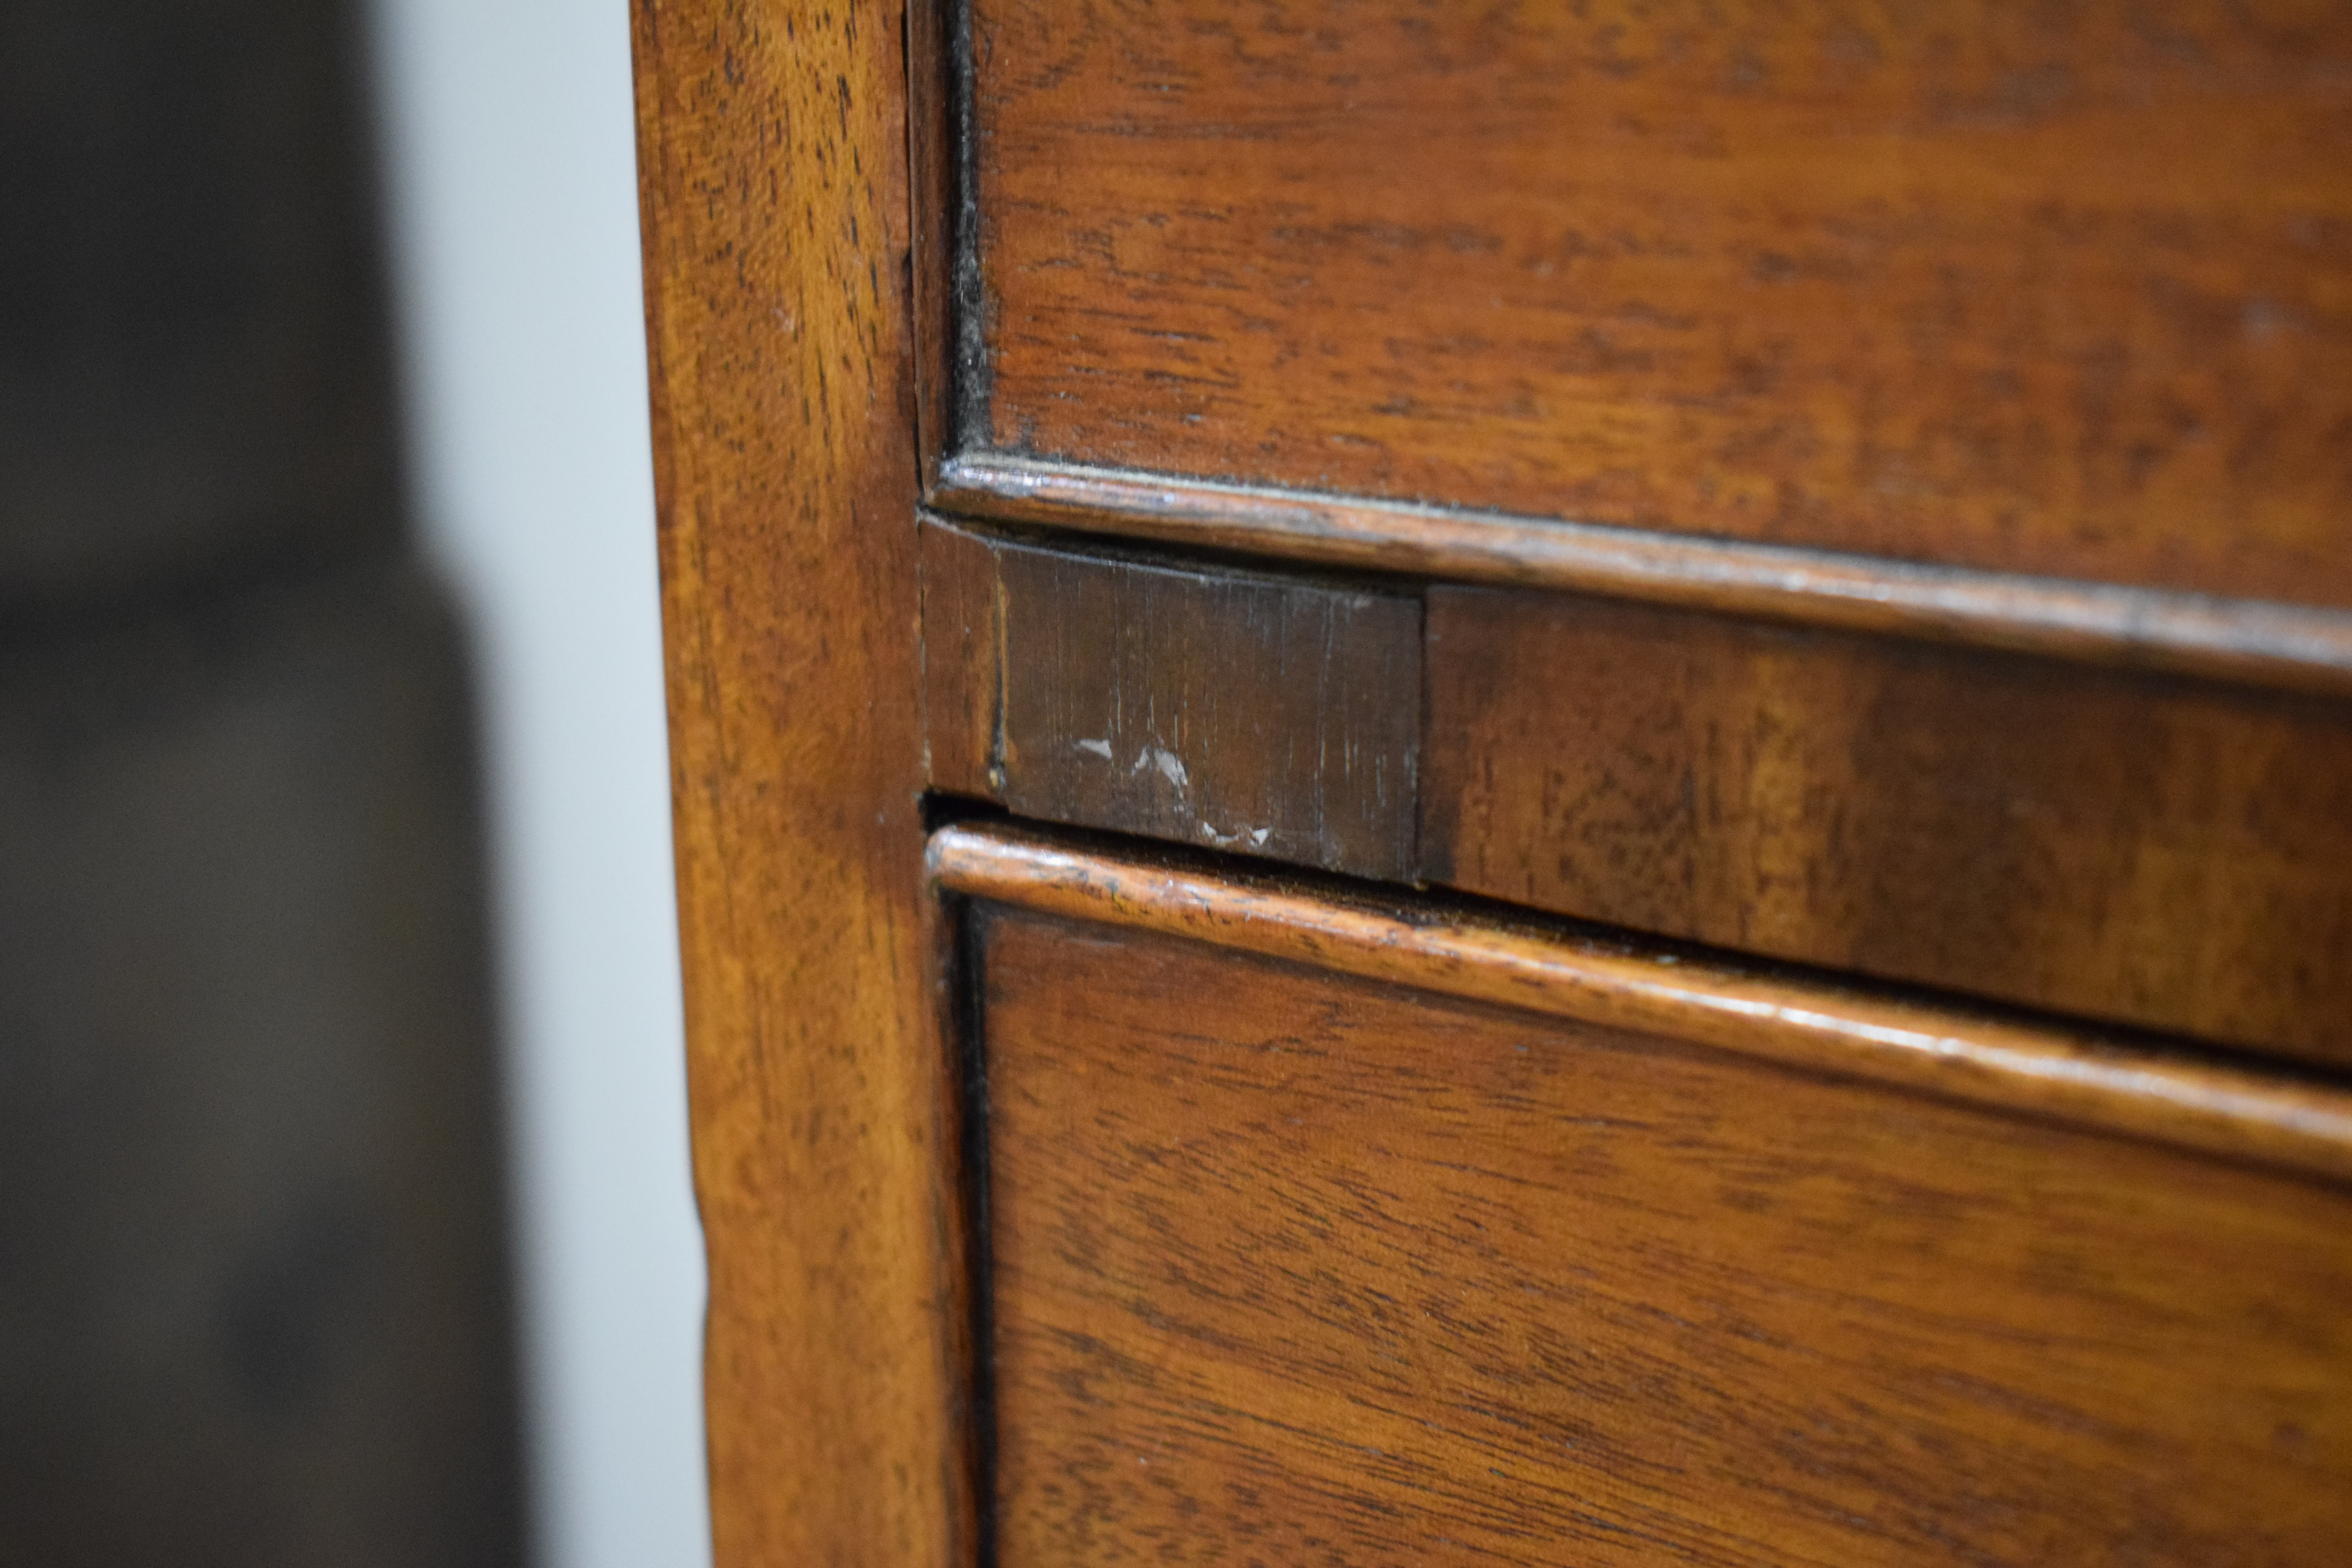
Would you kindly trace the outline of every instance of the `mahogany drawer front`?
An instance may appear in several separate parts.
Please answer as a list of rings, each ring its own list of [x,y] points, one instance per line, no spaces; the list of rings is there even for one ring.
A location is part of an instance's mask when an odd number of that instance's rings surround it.
[[[986,908],[971,942],[986,1079],[995,1536],[1006,1568],[1136,1561],[2310,1563],[2335,1560],[2351,1531],[2352,1193],[2105,1131],[1768,1064],[1659,1036],[1566,1023],[1127,929]]]
[[[2352,701],[1530,590],[1344,583],[1054,548],[927,521],[922,530],[927,737],[933,787],[997,800],[1024,817],[1129,832],[1395,882],[1430,882],[1619,927],[2347,1067],[2352,1059]]]
[[[1423,751],[1422,875],[1429,880],[1543,909],[1732,948],[2352,1066],[2352,703],[1571,596],[1436,586],[1427,595],[1428,728]]]
[[[972,0],[969,251],[958,443],[976,450],[2030,573],[2345,606],[2352,597],[2352,11],[2301,3],[1934,6],[1899,13],[1827,5],[1467,7],[1316,0],[1236,11],[1197,0],[1099,8]]]

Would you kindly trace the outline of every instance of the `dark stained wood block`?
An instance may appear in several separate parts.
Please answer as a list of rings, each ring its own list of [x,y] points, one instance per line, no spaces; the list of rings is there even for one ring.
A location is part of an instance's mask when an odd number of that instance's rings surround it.
[[[927,688],[934,785],[992,796],[1025,816],[1132,832],[1376,878],[1410,879],[1415,864],[1422,606],[1414,595],[1082,554],[976,537],[929,521],[924,525]]]
[[[2352,605],[2352,10],[2286,0],[1874,8],[1827,5],[1434,7],[1395,0],[1307,0],[1235,10],[1202,0],[1072,9],[1034,0],[973,0],[974,283],[956,361],[978,447],[1139,469],[2307,604]]]
[[[978,930],[990,1115],[998,1559],[1025,1568],[1137,1561],[1546,1563],[2305,1563],[2334,1561],[2352,1530],[2352,1408],[2345,1402],[2352,1205],[2344,1190],[2042,1121],[1777,1068],[1664,1038],[1538,1018],[1138,932],[1016,912],[987,912]]]
[[[2352,1057],[2352,710],[2347,704],[1872,637],[1809,631],[1569,596],[1442,587],[1428,594],[1430,696],[1423,872],[1432,880],[1542,908],[1748,951],[1977,993],[2347,1064]]]

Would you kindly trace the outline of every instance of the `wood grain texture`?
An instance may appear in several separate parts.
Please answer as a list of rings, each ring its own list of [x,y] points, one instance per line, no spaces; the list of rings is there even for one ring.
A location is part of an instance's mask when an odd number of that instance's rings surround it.
[[[1801,548],[1214,482],[981,452],[956,454],[939,465],[929,496],[943,511],[1005,523],[1157,542],[1299,563],[1469,583],[1588,594],[1840,630],[1869,632],[2321,695],[2352,695],[2352,612],[1947,566]]]
[[[1025,1568],[1138,1561],[1527,1563],[2315,1563],[2335,1561],[2352,1529],[2350,1195],[2145,1146],[1782,1070],[1664,1038],[1529,1018],[1143,934],[1010,912],[985,920],[982,944],[990,1093],[1000,1557]]]
[[[971,787],[1028,816],[1169,838],[1375,878],[1409,879],[1416,863],[1417,777],[1422,693],[1420,600],[1407,593],[1076,552],[976,537],[929,519],[925,524],[926,633],[934,786]]]
[[[1639,942],[1443,898],[1241,871],[1181,853],[1002,825],[960,825],[933,834],[927,854],[932,879],[943,890],[1090,924],[1161,934],[1475,1002],[1515,1007],[1593,1027],[1663,1036],[1802,1071],[1884,1085],[2352,1183],[2352,1091],[2193,1057],[2157,1041],[2064,1026],[1659,942]]]
[[[1448,586],[1374,595],[1215,567],[1156,565],[978,535],[933,520],[923,525],[929,777],[934,787],[998,800],[1027,817],[1210,845],[1390,880],[1428,880],[1547,910],[1738,950],[2345,1065],[2352,1059],[2352,707],[2336,700],[1568,595]]]
[[[634,16],[658,502],[696,1179],[710,1266],[706,1367],[715,1546],[721,1567],[967,1563],[974,1541],[959,1403],[964,1392],[956,1216],[947,1194],[946,1079],[929,984],[918,795],[920,785],[903,37],[895,8],[639,0]]]
[[[1429,879],[1537,907],[1713,944],[2352,1064],[2352,706],[2331,702],[1577,598],[1440,587],[1427,595],[1429,692],[1423,873]]]
[[[938,0],[905,6],[908,163],[909,178],[908,258],[915,395],[915,436],[925,490],[934,486],[939,455],[954,441],[956,393],[950,339],[957,316],[954,300],[966,143],[961,126],[968,115],[962,60],[969,57],[950,4]]]
[[[930,788],[951,794],[1002,801],[1004,791],[1003,743],[1004,608],[996,541],[928,519],[919,525],[926,771]]]
[[[1981,0],[1911,11],[1826,5],[1420,6],[1397,0],[1294,0],[1235,12],[1205,0],[1072,8],[1027,0],[973,0],[979,264],[985,286],[987,446],[1077,462],[2309,604],[2352,605],[2352,12],[2305,0],[2121,0],[2021,9]]]

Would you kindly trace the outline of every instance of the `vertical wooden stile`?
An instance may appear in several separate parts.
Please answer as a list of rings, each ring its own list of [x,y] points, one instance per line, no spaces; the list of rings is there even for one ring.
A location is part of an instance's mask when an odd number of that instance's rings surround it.
[[[950,1200],[954,1129],[922,886],[912,316],[905,20],[897,7],[822,6],[788,0],[636,0],[634,19],[658,510],[697,1187],[711,1263],[706,1373],[717,1561],[727,1568],[813,1564],[943,1565],[968,1562],[975,1542],[961,1405],[965,1379],[959,1210]]]

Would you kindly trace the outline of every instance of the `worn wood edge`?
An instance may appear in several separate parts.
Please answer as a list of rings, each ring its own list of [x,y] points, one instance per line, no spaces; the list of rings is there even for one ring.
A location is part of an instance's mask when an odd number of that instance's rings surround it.
[[[1929,640],[2321,695],[2352,695],[2352,612],[1948,566],[1601,525],[1259,488],[987,453],[960,452],[940,462],[928,500],[936,510],[996,521],[1465,582],[1576,592],[1810,626]]]
[[[962,139],[957,129],[957,58],[950,32],[956,0],[910,0],[906,8],[907,130],[910,195],[908,268],[915,343],[916,447],[922,489],[937,488],[942,455],[951,447],[955,384],[953,350],[959,151]]]
[[[993,1510],[993,1383],[982,1348],[991,1342],[985,1199],[986,1130],[984,1079],[975,1067],[982,1047],[968,945],[969,923],[956,902],[933,896],[923,900],[922,929],[925,973],[938,1064],[933,1112],[940,1155],[931,1163],[933,1218],[942,1268],[934,1310],[940,1322],[950,1379],[949,1439],[950,1568],[980,1568],[992,1562]]]
[[[1379,898],[1270,876],[1205,869],[1179,857],[1139,854],[1025,827],[983,823],[944,826],[930,837],[926,867],[936,889],[1053,915],[1168,935],[1468,1000],[1692,1042],[1808,1070],[1848,1076],[2337,1181],[2352,1181],[2352,1091],[2197,1059],[2068,1026],[2026,1023],[1781,972],[1749,969],[1631,941],[1611,941],[1457,907],[1434,898],[1383,889]]]
[[[947,284],[940,322],[947,354],[942,368],[946,418],[939,458],[942,466],[955,451],[981,447],[990,427],[993,363],[985,334],[990,294],[982,273],[977,119],[978,68],[971,0],[910,0],[935,9],[941,47],[940,68],[930,80],[940,95],[938,115],[949,156],[941,164],[948,222],[940,227],[940,261]]]
[[[1002,802],[1005,792],[1006,620],[999,542],[929,514],[919,513],[917,524],[921,626],[923,763],[927,783],[933,790]],[[986,640],[987,653],[978,667],[966,657],[971,626],[977,621]]]

